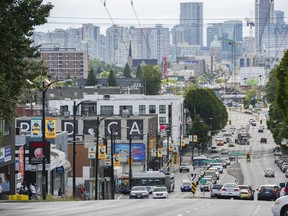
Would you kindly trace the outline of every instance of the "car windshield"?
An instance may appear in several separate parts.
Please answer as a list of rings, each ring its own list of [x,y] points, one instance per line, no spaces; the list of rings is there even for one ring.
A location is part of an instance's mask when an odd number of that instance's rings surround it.
[[[213,185],[213,187],[211,188],[216,189],[221,189],[223,185]]]
[[[164,187],[156,187],[156,189],[155,187],[153,191],[156,192],[165,192],[168,190]]]
[[[224,187],[227,188],[236,188],[239,187],[235,184],[225,184]]]
[[[239,187],[241,190],[244,189],[249,189],[248,184],[247,186],[245,185],[239,185]]]
[[[189,182],[183,182],[182,185],[185,186],[191,186],[191,183]]]
[[[147,190],[146,187],[134,187],[133,186],[132,191],[143,191]]]

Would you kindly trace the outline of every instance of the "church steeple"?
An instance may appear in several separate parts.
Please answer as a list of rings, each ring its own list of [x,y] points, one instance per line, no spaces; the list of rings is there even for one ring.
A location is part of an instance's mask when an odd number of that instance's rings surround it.
[[[131,40],[129,43],[129,52],[127,60],[127,62],[130,68],[131,67],[133,66],[132,48],[131,45]]]

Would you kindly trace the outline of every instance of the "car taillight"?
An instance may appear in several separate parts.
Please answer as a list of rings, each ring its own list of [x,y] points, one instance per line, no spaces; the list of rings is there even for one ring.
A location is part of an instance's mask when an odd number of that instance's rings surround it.
[[[212,193],[212,189],[210,189],[210,193]]]
[[[234,191],[239,191],[239,189],[234,189]]]
[[[222,191],[226,191],[225,187],[224,189],[223,187]]]
[[[285,187],[284,190],[284,192],[288,192],[288,187]]]

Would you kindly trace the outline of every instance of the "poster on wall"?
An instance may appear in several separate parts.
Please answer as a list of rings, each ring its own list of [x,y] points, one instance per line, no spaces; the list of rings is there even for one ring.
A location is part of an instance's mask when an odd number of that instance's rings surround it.
[[[11,160],[11,146],[7,146],[0,148],[0,165],[7,162]]]
[[[46,118],[45,121],[45,135],[47,139],[55,139],[56,137],[56,118]]]
[[[104,125],[105,123],[105,137],[107,137],[111,138],[111,134],[112,132],[114,136],[113,137],[117,139],[121,139],[121,120],[105,120]]]
[[[2,192],[6,192],[10,191],[10,175],[7,173],[0,173],[0,184],[2,187]]]
[[[42,159],[44,155],[45,157],[45,162],[46,164],[50,164],[50,143],[48,142],[45,143],[45,152],[43,152],[43,146],[42,142],[29,142],[29,164],[42,164]]]
[[[76,134],[78,134],[78,121],[75,121],[76,124],[74,125],[74,121],[72,120],[61,120],[61,130],[63,131],[67,131],[68,135],[68,139],[69,141],[73,140],[74,127],[75,127]]]
[[[132,155],[132,158],[134,162],[141,162],[145,161],[145,145],[142,143],[132,143],[132,147],[131,151]],[[120,155],[121,161],[123,161],[123,159],[127,162],[128,162],[127,157],[128,159],[129,151],[129,144],[127,143],[116,143],[115,146],[115,152]]]

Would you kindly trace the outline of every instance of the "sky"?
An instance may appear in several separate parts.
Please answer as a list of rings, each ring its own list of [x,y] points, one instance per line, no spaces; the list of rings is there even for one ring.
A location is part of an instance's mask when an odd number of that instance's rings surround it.
[[[93,24],[101,27],[101,33],[105,34],[105,29],[114,24],[129,26],[133,25],[136,27],[153,27],[157,24],[163,24],[163,27],[168,27],[170,28],[179,23],[180,7],[180,2],[203,2],[204,18],[204,28],[210,23],[221,22],[225,20],[241,20],[245,23],[245,18],[254,18],[254,4],[255,0],[204,0],[200,1],[196,0],[193,1],[181,0],[43,0],[43,3],[51,2],[54,6],[48,19],[48,23],[42,26],[36,27],[36,31],[44,31],[42,32],[52,31],[56,28],[60,28],[67,29],[71,27],[80,27],[84,23],[93,23]],[[275,0],[275,10],[281,10],[285,12],[285,20],[288,24],[288,7],[287,0]],[[249,27],[243,26],[244,36],[249,35]],[[133,6],[132,8],[131,2],[133,2]]]

